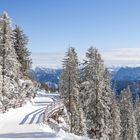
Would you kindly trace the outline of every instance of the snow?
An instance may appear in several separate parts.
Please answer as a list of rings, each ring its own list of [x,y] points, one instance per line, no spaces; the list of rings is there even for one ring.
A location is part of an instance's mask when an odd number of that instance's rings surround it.
[[[39,91],[38,90],[37,95],[47,95],[52,96],[50,95],[55,96],[60,96],[60,94],[56,92],[55,93],[51,93],[43,91]]]
[[[53,130],[47,125],[43,124],[43,113],[47,106],[53,102],[53,98],[52,100],[50,96],[50,98],[43,93],[39,92],[39,93],[36,98],[31,101],[32,102],[27,102],[25,106],[15,109],[11,109],[7,112],[3,114],[0,114],[0,140],[12,140],[16,138],[16,140],[25,140],[23,139],[30,140],[37,140],[35,139],[44,140],[86,140],[86,139],[73,135],[74,134],[65,133],[65,131],[61,130],[57,133]]]
[[[0,115],[0,140],[2,140],[6,138],[6,140],[9,139],[11,140],[16,138],[18,140],[23,139],[30,140],[39,138],[37,139],[42,140],[43,139],[52,140],[58,140],[59,137],[47,126],[47,128],[46,133],[42,128],[43,112],[48,104],[52,103],[53,100],[50,98],[49,97],[37,96],[33,101],[32,99],[32,103],[29,102],[24,106],[20,108],[14,109],[10,109],[7,113],[3,114]]]
[[[61,129],[60,129],[59,133],[56,135],[59,136],[63,139],[61,140],[91,140],[88,138],[83,136],[83,137],[78,136],[70,133],[67,133]]]

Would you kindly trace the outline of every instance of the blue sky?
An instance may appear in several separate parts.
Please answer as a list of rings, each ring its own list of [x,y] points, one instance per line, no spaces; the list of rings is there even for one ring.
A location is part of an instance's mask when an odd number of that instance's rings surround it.
[[[124,48],[129,51],[127,48],[132,48],[136,50],[140,47],[140,0],[0,0],[0,13],[5,10],[7,11],[12,18],[14,23],[20,25],[28,36],[30,41],[28,46],[30,50],[34,53],[57,53],[64,54],[69,46],[76,47],[78,52],[81,53],[85,52],[90,45],[96,46],[102,52],[109,50],[108,52],[112,52],[112,50],[120,49]],[[133,55],[135,56],[135,52]]]

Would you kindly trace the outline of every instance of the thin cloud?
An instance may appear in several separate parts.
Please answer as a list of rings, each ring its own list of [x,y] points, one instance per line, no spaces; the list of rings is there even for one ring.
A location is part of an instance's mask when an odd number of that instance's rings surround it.
[[[61,68],[63,56],[65,54],[53,53],[34,53],[31,55],[33,62],[33,66],[32,66],[33,68],[37,67],[41,67],[56,68]]]
[[[106,64],[110,66],[111,65],[116,65],[117,67],[117,65],[121,66],[119,65],[126,66],[139,66],[140,64],[140,48],[118,48],[118,49],[102,50],[101,53]]]
[[[106,66],[113,66],[111,65],[118,66],[140,66],[140,48],[119,48],[115,49],[112,49],[100,50],[100,52],[104,61],[105,61]],[[31,56],[33,60],[33,68],[38,66],[41,67],[57,68],[61,68],[62,66],[62,62],[65,55],[65,53],[33,53]],[[82,61],[84,59],[85,55],[84,53],[80,54],[79,55],[79,61]]]

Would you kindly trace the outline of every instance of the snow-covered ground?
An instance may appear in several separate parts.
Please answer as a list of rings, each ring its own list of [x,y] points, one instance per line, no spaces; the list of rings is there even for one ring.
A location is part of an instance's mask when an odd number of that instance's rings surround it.
[[[43,117],[43,113],[47,105],[48,105],[54,101],[52,98],[53,94],[52,93],[50,97],[47,95],[46,97],[46,93],[41,93],[41,92],[37,94],[37,98],[36,96],[35,99],[32,100],[32,103],[28,102],[27,104],[22,107],[16,109],[12,109],[7,112],[3,114],[0,114],[0,140],[11,140],[16,138],[16,140],[24,140],[22,139],[31,140],[36,140],[34,139],[43,140],[85,140],[85,138],[78,137],[71,134],[68,134],[61,130],[57,135],[49,126],[45,125],[42,123]]]
[[[59,138],[47,125],[45,130],[42,124],[43,117],[43,113],[47,105],[54,101],[52,99],[48,97],[44,97],[42,93],[42,95],[43,96],[38,96],[33,100],[32,99],[32,103],[28,103],[24,106],[20,108],[14,109],[9,110],[8,112],[4,114],[0,114],[0,140],[7,139],[13,139],[17,138],[18,139],[22,139],[26,138],[26,140],[38,139],[41,140],[41,139],[54,140],[59,139]]]

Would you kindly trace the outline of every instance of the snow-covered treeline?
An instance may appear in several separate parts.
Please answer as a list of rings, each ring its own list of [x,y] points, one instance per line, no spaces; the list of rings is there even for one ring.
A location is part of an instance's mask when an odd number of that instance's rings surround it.
[[[79,135],[84,135],[89,137],[93,139],[102,140],[140,140],[139,132],[140,120],[139,122],[140,117],[139,112],[140,112],[139,107],[140,109],[139,101],[133,102],[131,94],[129,88],[123,91],[120,98],[116,97],[114,92],[111,88],[111,78],[110,74],[106,68],[100,54],[96,48],[90,47],[86,54],[86,59],[82,65],[82,71],[79,65],[77,55],[74,48],[69,48],[65,58],[63,62],[63,71],[60,82],[60,90],[61,98],[69,113],[69,120],[70,132]]]
[[[8,108],[20,106],[25,102],[26,98],[30,98],[34,92],[35,88],[33,82],[28,78],[27,73],[31,65],[30,53],[26,47],[28,40],[26,36],[20,27],[16,26],[15,29],[13,29],[11,20],[6,11],[0,17],[0,111],[4,111],[8,109]]]

